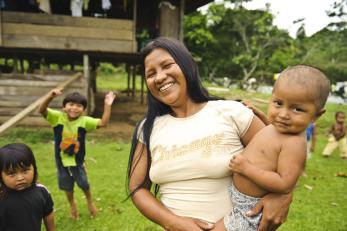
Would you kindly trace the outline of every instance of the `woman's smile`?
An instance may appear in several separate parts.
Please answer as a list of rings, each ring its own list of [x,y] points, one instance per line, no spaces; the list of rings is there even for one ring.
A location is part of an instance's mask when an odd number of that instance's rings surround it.
[[[169,82],[171,83],[164,84],[163,86],[159,87],[159,91],[162,92],[163,92],[167,91],[170,87],[174,85],[174,82]]]

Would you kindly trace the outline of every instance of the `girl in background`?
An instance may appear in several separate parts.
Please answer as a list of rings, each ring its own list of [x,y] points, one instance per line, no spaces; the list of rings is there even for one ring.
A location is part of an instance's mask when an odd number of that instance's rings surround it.
[[[38,175],[35,158],[32,151],[27,145],[20,143],[11,143],[0,148],[0,171],[1,175],[0,180],[0,231],[20,231],[24,230],[41,231],[42,218],[43,220],[47,231],[55,231],[53,208],[53,202],[50,194],[44,186],[36,183]]]

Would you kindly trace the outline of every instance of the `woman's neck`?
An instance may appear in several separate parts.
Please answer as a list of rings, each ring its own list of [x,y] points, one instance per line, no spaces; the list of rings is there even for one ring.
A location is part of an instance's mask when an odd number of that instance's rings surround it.
[[[190,100],[188,100],[185,104],[180,106],[176,107],[175,106],[171,107],[172,112],[172,116],[179,118],[183,118],[191,116],[195,114],[199,111],[205,106],[207,102],[200,103],[196,103]]]

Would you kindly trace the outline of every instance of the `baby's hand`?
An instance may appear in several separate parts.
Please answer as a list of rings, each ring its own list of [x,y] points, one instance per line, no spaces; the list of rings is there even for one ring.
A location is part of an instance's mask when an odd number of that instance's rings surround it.
[[[62,93],[64,89],[65,88],[60,87],[56,88],[52,90],[51,89],[50,96],[54,98],[62,94]]]
[[[250,163],[249,162],[247,158],[243,155],[239,154],[238,155],[234,155],[231,159],[229,165],[230,170],[234,172],[242,174],[244,169],[245,169],[246,165]]]
[[[111,106],[113,102],[116,97],[116,96],[111,90],[110,92],[106,94],[105,99],[104,101],[105,105]]]

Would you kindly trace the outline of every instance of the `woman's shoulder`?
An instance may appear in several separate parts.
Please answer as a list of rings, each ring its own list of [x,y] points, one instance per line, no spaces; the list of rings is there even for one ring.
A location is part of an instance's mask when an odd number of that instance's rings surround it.
[[[209,101],[208,105],[213,108],[215,108],[221,110],[233,111],[242,109],[246,109],[248,108],[241,103],[237,101],[231,100],[212,100],[214,101]]]

